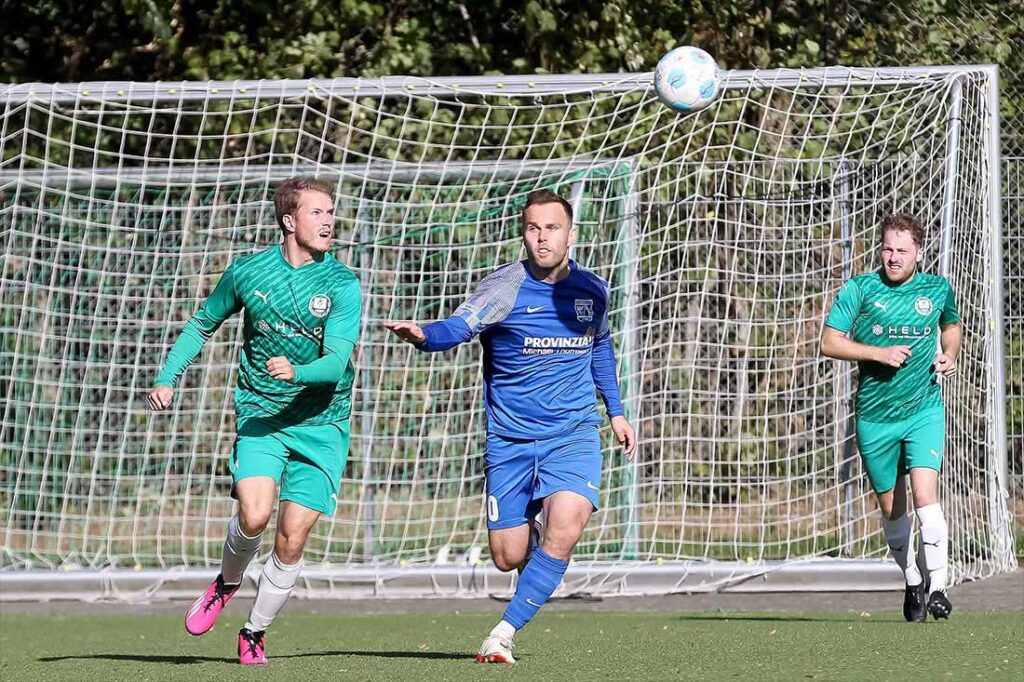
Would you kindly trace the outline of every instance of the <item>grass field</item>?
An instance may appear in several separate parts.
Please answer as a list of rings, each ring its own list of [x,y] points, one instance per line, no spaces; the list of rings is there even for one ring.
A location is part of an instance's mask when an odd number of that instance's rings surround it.
[[[950,621],[910,625],[897,613],[845,614],[783,613],[602,613],[562,612],[540,615],[517,639],[520,662],[513,666],[477,665],[470,656],[494,620],[494,615],[449,613],[405,615],[281,615],[268,639],[269,668],[255,670],[238,667],[234,652],[236,623],[224,623],[200,639],[185,635],[180,617],[0,615],[0,680],[184,680],[285,679],[302,682],[319,679],[441,679],[496,678],[581,680],[606,679],[664,679],[750,677],[754,679],[939,679],[1019,679],[1024,666],[1024,612],[955,613]]]

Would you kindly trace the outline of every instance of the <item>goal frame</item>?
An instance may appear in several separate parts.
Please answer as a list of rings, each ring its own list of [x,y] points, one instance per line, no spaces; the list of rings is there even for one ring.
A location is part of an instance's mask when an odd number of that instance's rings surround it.
[[[0,85],[0,101],[6,108],[34,101],[66,106],[94,98],[112,101],[138,100],[176,102],[244,97],[368,96],[378,97],[393,93],[446,96],[462,93],[510,96],[628,91],[650,86],[651,73],[422,78],[394,75],[377,79],[345,78],[292,81],[225,81],[165,83],[110,82],[106,83]],[[722,87],[727,90],[779,86],[839,87],[898,84],[915,77],[976,73],[986,81],[988,117],[985,134],[988,185],[986,230],[989,237],[993,326],[990,349],[993,400],[994,466],[989,473],[989,521],[997,544],[1012,556],[1014,539],[1005,503],[1008,493],[1003,332],[1003,287],[998,66],[990,65],[891,68],[824,67],[815,69],[741,70],[723,72]],[[572,563],[558,595],[588,593],[597,584],[602,594],[663,594],[671,592],[847,591],[900,589],[903,580],[894,563],[882,560],[813,558],[778,561],[667,561],[663,562],[593,561]],[[506,596],[514,590],[514,577],[464,557],[460,562],[420,566],[377,565],[309,566],[301,578],[300,597],[459,597]],[[216,573],[211,569],[102,569],[93,571],[15,570],[0,572],[0,602],[19,599],[45,600],[54,598],[140,600],[162,597],[190,596]],[[942,220],[940,269],[944,274],[949,268],[950,239],[955,228],[953,207],[959,146],[959,81],[952,81]],[[123,169],[64,172],[0,170],[0,191],[24,182],[102,185],[127,177]],[[320,164],[306,168],[297,165],[245,166],[243,172],[268,183],[305,171],[328,175],[354,173],[361,177],[377,172],[372,163],[349,169]],[[148,178],[198,179],[209,173],[223,180],[224,170],[138,168]],[[450,164],[440,170],[447,175],[487,168],[489,172],[505,163],[518,174],[531,163],[551,169],[551,162],[499,162],[491,165]],[[636,323],[626,316],[625,342],[636,343]],[[252,565],[247,573],[247,589],[251,590],[260,568]],[[620,228],[630,235],[636,227],[628,217]],[[625,404],[631,405],[629,386],[624,387]],[[627,272],[627,295],[637,295],[635,285],[631,291]],[[558,163],[571,171],[572,159]],[[636,202],[631,185],[626,200]],[[393,167],[378,169],[394,177]],[[635,522],[626,536],[635,538]]]

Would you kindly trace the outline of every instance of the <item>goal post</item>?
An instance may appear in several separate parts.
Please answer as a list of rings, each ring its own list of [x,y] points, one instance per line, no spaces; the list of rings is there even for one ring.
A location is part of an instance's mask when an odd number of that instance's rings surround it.
[[[444,318],[495,265],[522,257],[517,219],[528,190],[549,186],[572,200],[577,217],[576,259],[611,282],[611,325],[626,408],[641,440],[638,460],[626,463],[605,427],[602,498],[562,587],[563,593],[656,594],[682,590],[881,589],[899,586],[859,464],[850,425],[855,367],[818,357],[817,343],[829,305],[842,280],[876,266],[877,225],[888,210],[913,210],[929,228],[924,267],[951,278],[967,331],[958,374],[943,387],[950,427],[940,495],[949,516],[952,576],[957,583],[1013,569],[1015,552],[1008,503],[1002,332],[998,95],[995,66],[727,71],[721,97],[704,111],[682,117],[657,102],[649,74],[48,85],[0,85],[0,228],[5,249],[0,282],[0,574],[4,596],[68,594],[122,598],[189,592],[215,570],[231,505],[227,464],[234,428],[231,394],[240,340],[239,320],[225,324],[185,375],[170,413],[148,414],[143,397],[176,334],[233,258],[277,241],[270,196],[277,180],[312,173],[335,183],[338,257],[359,275],[365,304],[354,397],[352,446],[333,518],[321,520],[311,537],[303,583],[309,596],[468,596],[509,592],[514,581],[488,563],[483,494],[483,409],[478,345],[427,356],[395,341],[379,328],[381,320]]]

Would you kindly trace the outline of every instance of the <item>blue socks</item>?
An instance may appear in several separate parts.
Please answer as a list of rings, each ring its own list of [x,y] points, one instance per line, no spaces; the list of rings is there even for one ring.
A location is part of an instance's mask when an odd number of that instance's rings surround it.
[[[549,599],[559,584],[568,566],[568,562],[553,558],[545,553],[541,547],[537,547],[534,551],[519,579],[516,591],[502,618],[518,630],[526,625]]]

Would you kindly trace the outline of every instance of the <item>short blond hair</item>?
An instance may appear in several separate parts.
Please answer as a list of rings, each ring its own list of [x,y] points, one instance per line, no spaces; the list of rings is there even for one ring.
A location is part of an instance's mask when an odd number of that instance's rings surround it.
[[[922,247],[924,243],[926,235],[924,227],[916,217],[909,213],[895,213],[888,216],[882,221],[881,228],[880,239],[884,239],[885,234],[890,231],[903,232],[908,232],[918,248]]]
[[[333,185],[325,181],[310,177],[294,177],[280,182],[275,189],[273,200],[275,208],[275,215],[278,226],[284,230],[283,217],[294,213],[298,208],[302,191],[316,191],[333,198]]]

